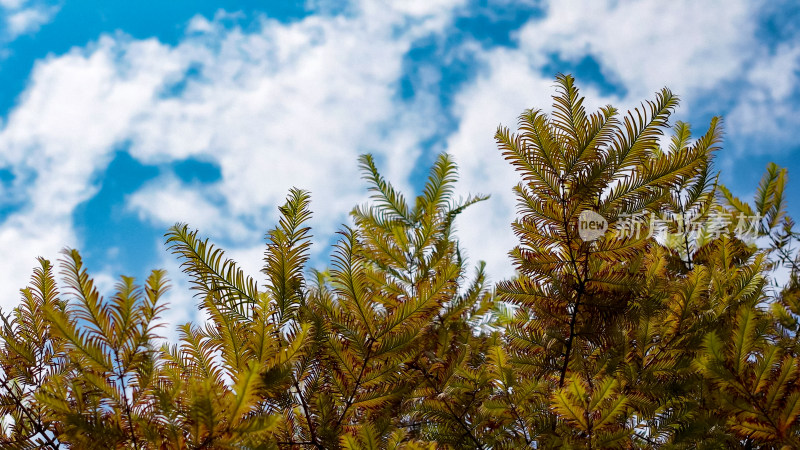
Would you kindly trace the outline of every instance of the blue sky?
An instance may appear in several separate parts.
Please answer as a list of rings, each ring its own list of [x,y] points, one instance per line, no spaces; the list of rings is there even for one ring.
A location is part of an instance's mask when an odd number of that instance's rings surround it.
[[[54,260],[63,246],[79,247],[100,284],[107,287],[122,273],[143,277],[150,268],[167,267],[175,284],[168,321],[176,324],[193,318],[193,301],[175,260],[164,250],[162,234],[175,221],[187,222],[218,243],[254,275],[259,268],[264,234],[276,220],[276,208],[292,185],[312,191],[315,234],[314,265],[324,266],[335,230],[348,221],[347,212],[367,197],[355,163],[358,154],[371,151],[390,180],[407,191],[420,185],[436,153],[452,152],[461,168],[460,192],[491,193],[492,199],[468,210],[457,225],[471,260],[485,259],[494,280],[512,274],[506,254],[515,241],[508,225],[514,214],[514,175],[495,148],[492,135],[500,122],[511,127],[525,107],[549,109],[555,73],[574,73],[591,109],[609,103],[628,110],[666,85],[683,98],[675,119],[690,121],[699,136],[715,114],[725,117],[725,144],[717,159],[722,182],[749,199],[768,161],[788,167],[793,181],[800,172],[800,5],[795,1],[718,0],[709,2],[444,0],[262,1],[141,1],[137,2],[0,0],[0,245],[5,263],[0,278],[0,307],[14,305],[38,254]],[[800,203],[790,197],[791,212],[800,217]]]

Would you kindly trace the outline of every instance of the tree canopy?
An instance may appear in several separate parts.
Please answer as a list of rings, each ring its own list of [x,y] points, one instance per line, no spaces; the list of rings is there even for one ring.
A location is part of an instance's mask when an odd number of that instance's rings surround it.
[[[189,276],[205,322],[179,325],[180,342],[166,342],[158,336],[168,282],[164,271],[154,270],[141,286],[130,277],[121,277],[110,297],[100,295],[77,250],[65,249],[59,271],[42,257],[17,307],[0,315],[0,443],[5,448],[264,449],[743,448],[800,448],[800,263],[795,246],[800,238],[786,212],[787,171],[770,163],[751,203],[739,199],[719,183],[712,161],[721,144],[721,119],[712,119],[705,134],[693,139],[689,123],[668,124],[679,99],[666,88],[625,115],[609,105],[589,114],[571,75],[558,75],[552,113],[526,109],[514,130],[500,126],[495,137],[502,155],[517,170],[518,215],[512,226],[520,242],[510,253],[517,275],[494,284],[488,283],[483,262],[471,268],[463,257],[453,226],[458,214],[487,196],[455,199],[456,164],[447,153],[436,158],[421,194],[409,199],[383,178],[370,154],[358,160],[371,194],[370,201],[351,210],[352,224],[341,228],[328,270],[308,268],[311,241],[309,192],[290,190],[275,227],[267,233],[262,273],[255,279],[187,224],[177,224],[166,233],[166,242]],[[780,285],[776,273],[789,274]]]

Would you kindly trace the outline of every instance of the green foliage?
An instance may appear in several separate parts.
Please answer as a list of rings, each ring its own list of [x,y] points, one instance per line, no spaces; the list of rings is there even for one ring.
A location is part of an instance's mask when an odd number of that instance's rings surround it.
[[[76,250],[66,250],[61,262],[63,286],[59,289],[50,262],[41,258],[19,306],[0,316],[0,403],[2,448],[206,448],[359,449],[510,448],[800,448],[800,282],[794,223],[786,213],[787,170],[769,164],[751,205],[718,184],[712,161],[720,144],[721,122],[713,118],[706,133],[693,140],[689,124],[676,122],[670,139],[662,139],[679,99],[666,88],[623,117],[611,105],[589,114],[571,76],[559,75],[552,113],[525,110],[515,132],[501,126],[495,135],[501,153],[519,172],[517,220],[511,225],[520,242],[510,253],[518,274],[493,286],[487,281],[484,264],[468,267],[453,232],[457,214],[487,197],[453,198],[458,169],[449,155],[439,155],[419,196],[409,200],[382,177],[371,155],[358,160],[371,194],[369,202],[352,210],[352,224],[341,229],[328,270],[315,271],[307,267],[311,242],[309,193],[291,189],[274,228],[267,233],[261,281],[246,274],[217,247],[184,224],[175,224],[165,237],[190,279],[204,323],[178,325],[179,343],[168,343],[157,335],[167,284],[164,271],[154,271],[142,286],[123,276],[108,299],[101,297]],[[582,212],[602,216],[609,228],[595,240],[580,234]]]

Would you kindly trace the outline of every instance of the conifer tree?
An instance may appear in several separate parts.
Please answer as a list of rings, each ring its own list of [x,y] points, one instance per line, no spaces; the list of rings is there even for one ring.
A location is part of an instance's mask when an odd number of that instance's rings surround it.
[[[280,221],[268,232],[260,282],[186,224],[176,224],[166,235],[167,244],[189,276],[204,322],[178,325],[179,343],[168,343],[158,336],[168,283],[164,271],[153,271],[142,286],[122,276],[109,297],[101,296],[76,250],[64,250],[60,289],[51,262],[41,258],[18,307],[0,315],[0,444],[5,448],[270,449],[737,448],[800,448],[800,266],[794,222],[786,213],[788,173],[770,163],[751,204],[737,198],[719,182],[712,161],[721,144],[721,120],[712,118],[708,130],[695,140],[687,123],[668,124],[678,98],[666,89],[622,117],[611,105],[588,114],[572,76],[558,75],[552,113],[525,110],[515,132],[501,126],[495,135],[501,153],[518,171],[518,216],[512,226],[520,242],[509,254],[518,272],[513,278],[490,285],[483,262],[470,268],[455,237],[455,217],[485,196],[454,199],[457,166],[446,153],[436,158],[422,192],[410,201],[381,175],[373,158],[366,154],[358,161],[371,192],[370,202],[351,211],[352,224],[341,229],[328,270],[310,270],[310,193],[292,188],[280,210]]]
[[[768,318],[768,303],[786,319],[785,335],[792,336],[791,303],[773,297],[766,288],[769,254],[787,248],[792,226],[785,214],[785,173],[770,165],[757,195],[755,210],[731,196],[724,186],[719,190],[733,209],[726,211],[716,195],[717,187],[711,164],[720,140],[719,119],[712,119],[708,132],[692,143],[688,124],[676,122],[668,149],[661,149],[659,138],[678,99],[666,89],[621,120],[611,106],[588,116],[571,76],[559,76],[552,118],[532,109],[521,116],[517,135],[501,127],[496,136],[503,155],[517,168],[523,181],[516,187],[521,215],[513,226],[522,243],[511,252],[519,275],[498,285],[499,298],[518,307],[504,322],[506,346],[519,388],[527,394],[507,403],[507,409],[529,406],[538,409],[526,425],[539,445],[597,448],[726,445],[796,445],[798,431],[795,399],[797,360],[775,347],[774,318]],[[763,250],[737,236],[739,224],[735,220],[714,232],[709,226],[693,227],[735,214],[739,217],[763,217],[757,232],[774,237],[772,248]],[[581,238],[578,228],[582,211],[592,211],[607,221],[609,230],[597,240]],[[657,240],[655,223],[665,224],[667,235]],[[737,342],[723,349],[722,342]]]

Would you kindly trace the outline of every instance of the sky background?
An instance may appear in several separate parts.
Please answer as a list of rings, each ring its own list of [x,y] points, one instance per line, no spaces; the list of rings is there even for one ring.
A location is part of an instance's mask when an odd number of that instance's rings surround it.
[[[186,222],[220,245],[250,273],[257,276],[264,247],[263,235],[277,220],[277,208],[293,185],[311,191],[314,229],[313,267],[325,268],[336,230],[349,220],[347,213],[367,195],[356,164],[359,153],[373,153],[383,174],[410,196],[421,186],[437,153],[450,152],[460,167],[459,194],[491,193],[492,199],[470,208],[457,222],[458,233],[471,261],[486,260],[493,281],[514,273],[506,254],[516,242],[510,228],[515,205],[511,190],[517,179],[497,150],[492,136],[500,123],[513,128],[525,108],[551,109],[555,73],[574,73],[591,110],[610,103],[625,112],[666,85],[681,97],[681,105],[672,119],[692,122],[695,135],[702,135],[714,114],[725,118],[725,142],[715,161],[723,182],[738,195],[750,199],[768,161],[790,168],[789,211],[800,217],[800,212],[800,127],[800,4],[797,0],[623,1],[426,0],[280,1],[139,1],[135,2],[0,0],[0,308],[15,306],[39,255],[56,261],[63,246],[76,247],[107,294],[121,273],[143,278],[153,268],[167,268],[174,285],[168,299],[170,327],[196,318],[195,303],[175,259],[165,250],[163,234],[174,222]]]

